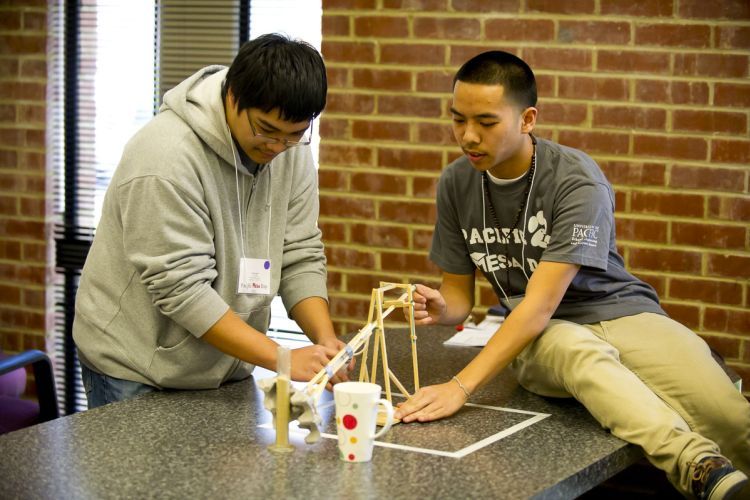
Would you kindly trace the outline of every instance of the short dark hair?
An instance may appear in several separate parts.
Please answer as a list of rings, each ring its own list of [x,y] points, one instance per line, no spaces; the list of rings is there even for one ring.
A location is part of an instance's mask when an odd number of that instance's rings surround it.
[[[523,108],[536,106],[537,100],[537,93],[535,77],[530,67],[520,58],[510,53],[502,51],[489,51],[479,54],[462,65],[454,77],[453,86],[458,81],[470,83],[489,85],[502,85],[510,101]]]
[[[293,40],[281,34],[265,34],[243,44],[228,70],[223,89],[223,94],[231,90],[240,111],[249,108],[257,108],[266,113],[278,107],[281,119],[294,122],[299,122],[313,119],[321,113],[326,104],[327,82],[325,65],[319,52],[308,43],[300,40]]]

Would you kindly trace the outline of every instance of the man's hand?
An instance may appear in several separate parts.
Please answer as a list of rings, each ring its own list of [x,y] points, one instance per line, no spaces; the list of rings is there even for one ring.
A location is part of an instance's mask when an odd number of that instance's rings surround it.
[[[297,381],[310,381],[318,372],[324,368],[333,357],[337,354],[338,350],[334,348],[321,345],[313,345],[291,350],[291,379]]]
[[[454,380],[445,383],[421,388],[410,398],[405,402],[399,404],[394,416],[406,423],[414,421],[427,422],[447,417],[457,412],[465,404],[467,396]]]
[[[419,325],[438,324],[440,319],[445,312],[447,307],[446,302],[440,291],[433,289],[421,284],[417,284],[412,295],[414,303],[414,314],[415,324]],[[408,309],[404,307],[404,314],[408,316]]]
[[[349,375],[354,370],[356,362],[355,358],[353,357],[348,364],[341,368],[327,384],[327,389],[332,391],[332,385],[335,385],[336,383],[349,381]],[[346,347],[346,343],[337,338],[327,338],[320,343],[323,346],[334,349],[339,352]]]

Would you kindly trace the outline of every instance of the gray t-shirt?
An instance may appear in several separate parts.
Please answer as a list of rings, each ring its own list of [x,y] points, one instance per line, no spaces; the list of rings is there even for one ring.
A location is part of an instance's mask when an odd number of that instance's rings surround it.
[[[582,324],[587,324],[645,312],[664,314],[654,289],[626,271],[622,257],[616,251],[614,216],[614,195],[610,185],[596,163],[583,152],[538,138],[536,171],[533,177],[527,205],[520,218],[517,228],[511,233],[510,228],[522,203],[527,183],[527,176],[507,185],[497,185],[489,180],[488,187],[500,228],[496,227],[483,192],[482,176],[464,156],[447,166],[439,182],[437,198],[437,216],[430,257],[444,271],[455,274],[473,274],[477,268],[485,275],[503,305],[512,309],[523,297],[528,280],[541,260],[582,265],[552,317]],[[510,258],[510,287],[507,282],[506,253]]]

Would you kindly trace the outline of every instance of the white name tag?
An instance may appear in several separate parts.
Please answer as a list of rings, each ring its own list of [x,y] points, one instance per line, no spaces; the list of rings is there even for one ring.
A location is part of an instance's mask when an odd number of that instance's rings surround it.
[[[270,261],[265,259],[241,258],[240,263],[240,271],[238,289],[238,293],[245,294],[270,294],[271,276],[271,265]]]

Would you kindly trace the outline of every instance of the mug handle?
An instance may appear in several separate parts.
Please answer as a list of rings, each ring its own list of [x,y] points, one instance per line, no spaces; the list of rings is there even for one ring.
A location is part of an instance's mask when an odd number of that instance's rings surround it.
[[[377,403],[384,406],[387,412],[386,421],[385,425],[376,433],[370,438],[376,439],[382,436],[386,432],[390,429],[393,423],[394,410],[392,404],[386,399],[380,399]]]

